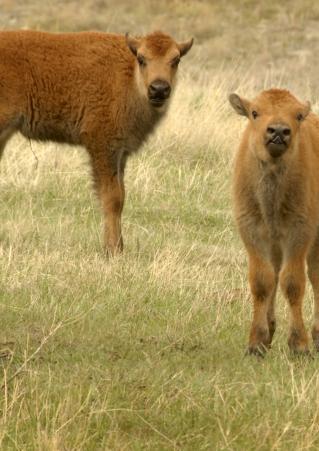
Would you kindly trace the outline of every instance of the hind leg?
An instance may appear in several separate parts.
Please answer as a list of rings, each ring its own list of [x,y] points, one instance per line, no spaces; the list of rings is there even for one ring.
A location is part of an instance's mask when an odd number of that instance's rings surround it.
[[[318,235],[307,258],[308,268],[308,276],[310,281],[312,285],[314,296],[314,315],[312,331],[312,337],[315,348],[319,353],[319,235]]]

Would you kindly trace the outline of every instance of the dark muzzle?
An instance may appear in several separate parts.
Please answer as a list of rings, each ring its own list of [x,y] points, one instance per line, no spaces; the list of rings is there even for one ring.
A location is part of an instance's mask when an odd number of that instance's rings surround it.
[[[148,96],[150,101],[152,105],[157,106],[162,106],[164,103],[169,97],[171,92],[171,88],[168,82],[161,80],[156,80],[150,84],[148,90]]]
[[[273,158],[277,158],[283,155],[283,154],[287,149],[290,143],[291,137],[291,130],[287,125],[283,124],[272,124],[267,127],[265,138],[265,143],[268,150],[270,154]]]

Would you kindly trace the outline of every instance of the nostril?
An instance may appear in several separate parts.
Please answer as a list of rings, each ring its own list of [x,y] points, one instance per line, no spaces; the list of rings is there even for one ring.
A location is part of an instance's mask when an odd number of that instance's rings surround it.
[[[271,134],[271,135],[275,133],[276,132],[275,128],[271,127],[267,127],[267,133]]]
[[[284,136],[289,137],[291,133],[290,129],[288,128],[284,128],[282,132]]]
[[[156,93],[157,91],[157,86],[156,86],[152,84],[149,86],[149,91],[152,93]]]

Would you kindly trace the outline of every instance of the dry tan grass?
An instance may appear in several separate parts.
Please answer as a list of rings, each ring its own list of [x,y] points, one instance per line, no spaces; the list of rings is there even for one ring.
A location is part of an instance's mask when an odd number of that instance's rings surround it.
[[[230,199],[230,177],[233,154],[245,122],[233,114],[227,103],[227,94],[235,87],[231,72],[195,76],[184,70],[168,117],[138,155],[129,162],[127,177],[128,198],[124,215],[126,250],[124,256],[107,262],[100,250],[100,215],[91,191],[87,158],[82,150],[64,146],[32,144],[18,137],[10,143],[1,165],[2,219],[1,270],[1,309],[5,322],[1,339],[7,352],[3,367],[2,447],[22,449],[26,442],[31,449],[63,450],[68,449],[194,449],[285,449],[293,443],[300,449],[310,449],[318,443],[318,400],[315,393],[319,378],[315,362],[293,362],[285,352],[286,312],[283,301],[279,299],[279,329],[273,351],[264,363],[242,360],[250,309],[245,267],[245,256],[232,223]],[[265,81],[242,78],[243,83],[236,82],[238,91],[253,96],[255,84],[273,85],[273,75],[265,73]],[[308,292],[307,318],[311,312]],[[299,93],[303,98],[308,92],[307,87]]]

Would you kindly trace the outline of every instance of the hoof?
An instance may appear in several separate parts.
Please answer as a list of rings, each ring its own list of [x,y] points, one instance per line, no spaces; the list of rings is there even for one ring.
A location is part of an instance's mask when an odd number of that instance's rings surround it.
[[[292,354],[302,356],[302,355],[306,356],[311,355],[311,353],[309,349],[307,344],[303,344],[293,345],[290,343],[289,344],[288,342],[290,351]]]
[[[268,328],[259,327],[253,326],[250,332],[249,343],[248,348],[245,355],[253,355],[261,357],[264,357],[266,353],[270,346],[270,337]]]
[[[312,360],[314,359],[314,357],[310,351],[309,349],[302,349],[304,350],[296,349],[290,349],[290,351],[291,355],[295,358],[306,358]]]
[[[263,344],[260,344],[255,346],[250,345],[246,351],[245,354],[245,356],[250,356],[250,355],[262,358],[264,358],[268,349],[268,347]]]
[[[106,240],[104,247],[105,252],[108,258],[112,258],[121,255],[123,252],[123,240],[121,237],[119,241],[113,241],[115,240],[109,241],[111,240]]]
[[[113,248],[105,247],[104,252],[105,250],[105,255],[107,259],[112,259],[117,257],[123,254],[123,249],[121,248]]]
[[[292,353],[296,354],[297,355],[306,355],[310,354],[307,335],[302,331],[296,330],[292,330],[290,336],[288,340],[288,345]]]

